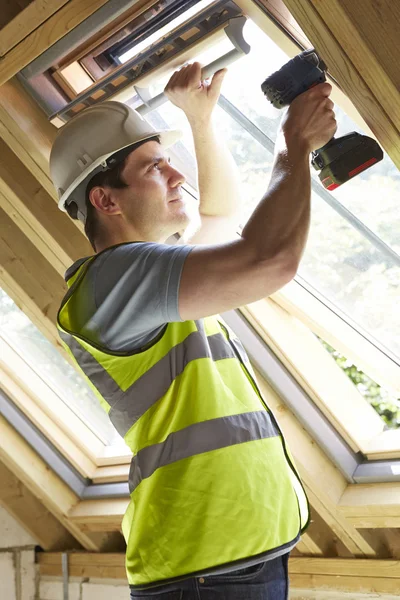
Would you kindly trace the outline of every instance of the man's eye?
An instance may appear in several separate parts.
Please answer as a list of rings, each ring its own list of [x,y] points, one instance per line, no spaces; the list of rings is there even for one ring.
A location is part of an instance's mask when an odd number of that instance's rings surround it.
[[[160,162],[157,162],[153,164],[152,167],[154,169],[159,170],[160,168]]]

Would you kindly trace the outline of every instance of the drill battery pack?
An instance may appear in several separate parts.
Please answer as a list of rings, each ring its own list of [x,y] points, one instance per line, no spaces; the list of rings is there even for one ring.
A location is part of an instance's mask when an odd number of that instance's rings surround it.
[[[333,138],[330,142],[313,154],[311,164],[316,170],[320,171],[319,178],[323,186],[330,191],[335,189],[350,179],[354,177],[378,162],[383,159],[383,151],[374,139],[356,132],[352,132],[339,138]]]

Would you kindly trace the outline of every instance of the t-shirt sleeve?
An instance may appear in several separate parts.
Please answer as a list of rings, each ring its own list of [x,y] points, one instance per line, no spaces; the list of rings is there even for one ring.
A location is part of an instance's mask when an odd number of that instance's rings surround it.
[[[175,246],[164,244],[142,242],[120,245],[101,254],[90,268],[94,303],[94,312],[85,324],[86,332],[102,346],[115,351],[131,351],[142,348],[155,339],[167,323],[182,320],[178,309],[179,285],[185,259],[193,247],[189,245]]]

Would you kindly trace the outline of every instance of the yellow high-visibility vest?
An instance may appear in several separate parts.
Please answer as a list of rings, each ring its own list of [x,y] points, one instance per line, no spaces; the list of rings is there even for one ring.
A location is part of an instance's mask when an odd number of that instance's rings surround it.
[[[112,352],[80,336],[73,327],[80,308],[75,295],[94,257],[82,264],[68,282],[69,290],[62,303],[58,317],[58,326],[63,343],[89,382],[114,425],[133,453],[129,476],[130,502],[123,520],[122,528],[127,545],[126,564],[129,583],[137,588],[207,572],[212,568],[235,564],[240,568],[241,560],[253,557],[265,560],[278,549],[291,546],[308,524],[309,512],[307,499],[285,441],[277,423],[260,394],[247,356],[239,340],[218,316],[194,321],[168,323],[156,340],[141,350],[132,353]]]

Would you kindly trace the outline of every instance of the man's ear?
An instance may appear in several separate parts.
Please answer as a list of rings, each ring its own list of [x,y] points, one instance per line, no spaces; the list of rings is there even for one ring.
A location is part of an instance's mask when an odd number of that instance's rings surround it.
[[[109,189],[101,186],[96,186],[91,189],[89,195],[89,199],[92,205],[101,213],[108,215],[115,215],[121,213],[119,206]]]

